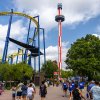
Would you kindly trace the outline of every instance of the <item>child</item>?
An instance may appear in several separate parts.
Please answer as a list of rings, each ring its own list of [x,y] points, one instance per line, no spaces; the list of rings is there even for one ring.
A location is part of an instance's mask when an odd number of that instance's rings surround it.
[[[34,98],[34,90],[32,86],[32,84],[31,84],[28,86],[27,93],[28,100],[33,100]]]

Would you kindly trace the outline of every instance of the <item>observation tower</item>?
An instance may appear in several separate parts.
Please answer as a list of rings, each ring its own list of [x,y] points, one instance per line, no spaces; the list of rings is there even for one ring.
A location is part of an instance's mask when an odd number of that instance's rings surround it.
[[[62,64],[62,23],[65,19],[64,15],[62,15],[62,3],[58,3],[57,7],[58,11],[58,15],[55,16],[55,21],[58,22],[58,70],[59,74],[58,72],[59,78],[61,74],[60,70],[61,72]]]

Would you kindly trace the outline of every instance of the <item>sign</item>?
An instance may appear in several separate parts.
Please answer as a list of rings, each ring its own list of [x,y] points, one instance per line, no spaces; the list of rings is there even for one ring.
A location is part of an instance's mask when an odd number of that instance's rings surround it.
[[[58,72],[54,72],[54,75],[58,75]]]

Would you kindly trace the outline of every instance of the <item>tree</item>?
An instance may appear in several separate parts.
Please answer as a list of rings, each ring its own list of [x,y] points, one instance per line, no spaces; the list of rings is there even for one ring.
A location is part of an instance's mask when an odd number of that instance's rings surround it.
[[[33,70],[32,67],[24,63],[14,64],[11,65],[7,63],[3,64],[0,64],[0,76],[1,76],[3,80],[8,81],[12,80],[13,81],[19,80],[30,79],[31,78],[33,74]]]
[[[9,66],[10,65],[6,63],[4,64],[0,64],[0,74],[3,80],[8,81],[6,80],[10,80],[11,70]]]
[[[85,38],[83,36],[81,39],[77,39],[76,42],[74,42],[71,46],[71,47],[68,51],[67,55],[66,56],[66,61],[65,61],[69,69],[71,69],[76,72],[80,75],[83,75],[81,76],[85,75],[89,77],[89,78],[93,78],[94,72],[95,74],[99,72],[100,72],[100,40],[99,38],[94,36],[95,35],[91,35],[87,34]]]
[[[19,76],[19,80],[25,80],[25,79],[27,80],[27,79],[30,79],[32,77],[33,74],[33,68],[27,64],[25,63],[20,63],[13,66],[15,67],[15,69],[13,68],[13,70],[15,70],[16,69],[16,73],[17,75],[14,77],[18,79]],[[14,71],[13,71],[14,72]]]
[[[61,74],[62,78],[67,78],[73,76],[73,74],[74,74],[72,70],[71,71],[67,71],[61,70]]]
[[[41,70],[41,72],[45,73],[45,76],[48,78],[53,78],[54,74],[54,72],[58,71],[58,67],[56,62],[54,61],[49,60],[45,63],[47,64],[43,64]]]

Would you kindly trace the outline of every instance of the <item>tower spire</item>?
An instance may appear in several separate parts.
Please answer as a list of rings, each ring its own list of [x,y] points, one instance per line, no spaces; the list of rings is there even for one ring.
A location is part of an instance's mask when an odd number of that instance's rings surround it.
[[[58,3],[57,7],[58,11],[58,15],[55,16],[55,21],[58,22],[58,66],[59,78],[61,74],[60,70],[61,72],[62,64],[62,23],[65,19],[64,15],[62,15],[62,3]]]

